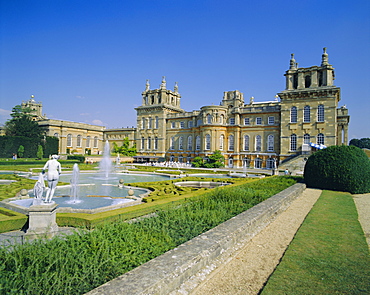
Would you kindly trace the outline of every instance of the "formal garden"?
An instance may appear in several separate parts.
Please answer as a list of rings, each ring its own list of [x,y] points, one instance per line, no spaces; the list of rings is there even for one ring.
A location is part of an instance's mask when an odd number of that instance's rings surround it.
[[[81,213],[57,213],[56,219],[59,227],[74,227],[73,234],[57,236],[51,239],[38,239],[31,242],[0,247],[0,294],[83,294],[102,284],[119,276],[209,230],[300,181],[304,181],[310,187],[324,189],[323,193],[305,220],[281,261],[264,288],[263,294],[370,294],[370,266],[369,249],[359,222],[356,209],[351,194],[370,193],[370,164],[368,156],[359,148],[354,146],[333,146],[315,153],[308,158],[303,177],[277,176],[261,178],[211,178],[190,176],[196,171],[192,169],[167,169],[166,174],[186,176],[180,178],[154,182],[126,183],[124,185],[147,188],[151,193],[138,205],[93,214]],[[23,177],[19,173],[40,172],[45,163],[44,150],[52,152],[56,145],[54,139],[38,144],[30,142],[17,151],[24,157],[11,159],[10,151],[23,140],[14,135],[3,139],[0,145],[7,148],[6,158],[0,159],[0,170],[18,173],[0,173],[0,179],[13,182],[0,186],[0,201],[18,195],[21,189],[31,190],[36,181]],[[26,225],[28,216],[0,207],[0,232],[19,230]],[[97,169],[97,164],[87,164],[82,156],[72,156],[60,162],[65,171],[70,171],[77,162],[81,171]],[[177,186],[174,182],[198,180],[212,182],[221,181],[228,184],[214,189]],[[130,172],[140,170],[147,173],[157,173],[158,167],[143,166],[127,168]],[[195,172],[211,174],[216,172],[208,169]],[[26,157],[25,153],[32,150],[32,156]],[[207,166],[200,162],[199,166]]]

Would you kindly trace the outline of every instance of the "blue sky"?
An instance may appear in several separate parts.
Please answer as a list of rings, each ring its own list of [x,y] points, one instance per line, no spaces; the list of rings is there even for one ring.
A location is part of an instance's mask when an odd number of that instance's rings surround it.
[[[246,102],[253,95],[257,101],[272,100],[276,94],[285,89],[285,72],[289,66],[290,53],[294,53],[300,67],[320,65],[323,46],[327,48],[330,63],[336,68],[335,85],[341,87],[342,99],[338,105],[347,105],[351,116],[349,138],[370,137],[370,0],[352,0],[249,1],[187,0],[142,1],[138,0],[105,1],[86,0],[32,0],[0,0],[0,125],[6,121],[12,108],[35,94],[35,100],[43,102],[43,111],[49,118],[97,124],[110,128],[136,126],[136,113],[134,108],[141,104],[141,93],[145,88],[145,80],[150,79],[151,89],[159,88],[162,76],[166,76],[167,88],[173,89],[174,83],[178,82],[182,108],[187,111],[196,110],[205,105],[220,104],[224,91],[237,90],[243,91]]]

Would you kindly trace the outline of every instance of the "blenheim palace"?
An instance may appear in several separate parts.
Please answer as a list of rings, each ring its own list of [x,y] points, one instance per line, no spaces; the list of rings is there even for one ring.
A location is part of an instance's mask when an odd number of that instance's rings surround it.
[[[47,135],[59,137],[59,153],[99,154],[106,140],[112,144],[122,145],[124,138],[128,137],[131,144],[136,143],[138,153],[135,158],[139,161],[167,161],[190,162],[197,156],[206,158],[217,149],[224,155],[228,167],[274,168],[285,159],[325,146],[347,144],[349,119],[348,110],[345,106],[337,107],[340,100],[340,88],[334,85],[334,67],[328,63],[328,55],[324,47],[320,66],[313,66],[306,68],[299,68],[292,53],[289,68],[285,73],[286,81],[285,91],[278,92],[274,101],[255,102],[252,96],[247,102],[242,93],[237,90],[224,92],[220,105],[203,106],[198,110],[187,112],[180,107],[180,94],[176,83],[173,91],[166,88],[166,82],[164,77],[159,89],[151,89],[148,80],[145,90],[142,94],[142,105],[136,108],[137,116],[136,128],[105,129],[105,127],[67,121],[47,119],[42,113],[42,104],[33,99],[23,102],[21,106],[30,107],[35,111],[35,120],[47,130]]]

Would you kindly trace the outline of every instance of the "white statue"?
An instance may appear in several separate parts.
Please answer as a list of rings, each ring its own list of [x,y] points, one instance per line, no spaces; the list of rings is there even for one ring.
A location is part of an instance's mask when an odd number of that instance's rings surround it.
[[[59,179],[59,175],[61,174],[61,166],[59,162],[56,160],[60,157],[57,155],[52,155],[52,159],[48,160],[43,168],[42,173],[44,174],[46,169],[48,169],[47,178],[48,183],[48,187],[46,191],[45,201],[46,203],[50,203],[53,196]]]

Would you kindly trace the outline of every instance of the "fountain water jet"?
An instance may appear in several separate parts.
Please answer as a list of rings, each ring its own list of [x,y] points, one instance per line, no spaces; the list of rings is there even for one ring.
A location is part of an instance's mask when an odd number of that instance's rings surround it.
[[[110,157],[110,150],[109,143],[107,140],[104,147],[103,156],[99,164],[99,172],[102,172],[105,178],[108,178],[112,168],[112,163]]]
[[[70,202],[73,203],[78,203],[79,201],[78,195],[79,187],[78,188],[79,182],[79,171],[78,164],[75,163],[73,167],[72,177],[71,181],[71,185]]]

